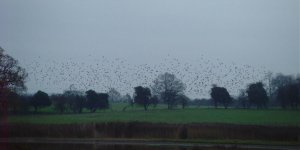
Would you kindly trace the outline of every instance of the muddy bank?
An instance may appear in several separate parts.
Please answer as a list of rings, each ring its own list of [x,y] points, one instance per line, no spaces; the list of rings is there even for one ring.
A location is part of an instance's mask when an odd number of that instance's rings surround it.
[[[104,123],[82,124],[64,124],[60,125],[54,124],[55,125],[37,124],[12,124],[8,126],[8,137],[41,137],[64,138],[111,138],[154,139],[215,139],[227,139],[252,140],[275,141],[291,141],[300,142],[300,127],[267,126],[247,125],[219,124],[171,124],[161,123],[125,122],[115,122],[111,123]]]

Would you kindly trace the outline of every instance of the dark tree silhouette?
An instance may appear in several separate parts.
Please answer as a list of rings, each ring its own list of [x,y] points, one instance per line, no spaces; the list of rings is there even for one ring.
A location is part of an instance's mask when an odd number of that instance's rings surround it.
[[[108,102],[109,95],[106,93],[101,93],[99,94],[92,90],[90,90],[86,92],[86,96],[87,100],[86,103],[86,107],[92,112],[94,112],[98,109],[105,109],[109,108],[109,100]]]
[[[82,111],[85,106],[86,98],[82,95],[76,95],[72,101],[69,101],[70,109],[75,113],[82,113]]]
[[[85,106],[86,99],[85,96],[82,95],[82,92],[76,91],[66,91],[62,94],[57,94],[51,95],[50,99],[51,99],[52,102],[55,109],[56,110],[61,113],[63,113],[70,110],[71,111],[74,113],[82,113],[82,111]]]
[[[270,90],[269,94],[270,102],[271,100],[275,100],[274,102],[275,104],[279,102],[281,106],[283,106],[285,102],[281,101],[278,99],[279,89],[280,89],[282,93],[282,89],[283,91],[282,87],[286,87],[285,86],[292,83],[293,81],[293,77],[289,75],[285,75],[280,73],[279,74],[275,74],[277,75],[271,78],[273,79],[269,80],[269,92]]]
[[[188,105],[188,101],[191,100],[185,95],[181,94],[177,96],[176,95],[176,99],[178,103],[182,106],[182,110],[183,109]]]
[[[47,107],[45,106],[50,106],[51,104],[50,98],[49,98],[48,94],[42,91],[38,91],[38,92],[34,94],[32,102],[32,106],[34,107],[36,113],[38,109],[38,108]]]
[[[172,109],[177,103],[176,100],[176,96],[183,93],[186,87],[184,83],[173,74],[167,73],[165,73],[160,75],[154,80],[154,84],[152,87],[153,94],[156,95],[160,96],[161,100],[162,98],[165,104],[166,103],[168,105],[168,109]]]
[[[64,91],[64,94],[63,95],[66,100],[66,102],[68,105],[70,110],[74,113],[81,113],[83,109],[85,106],[85,102],[86,100],[84,96],[84,93],[75,89],[75,88],[72,84],[69,89],[69,90]]]
[[[134,90],[135,90],[134,103],[139,104],[137,105],[141,105],[143,106],[145,111],[147,111],[148,107],[151,103],[150,104],[151,93],[150,89],[146,87],[138,86],[139,87],[135,87]]]
[[[53,104],[55,110],[59,112],[60,113],[64,113],[66,111],[67,107],[67,99],[65,98],[63,94],[53,94],[55,95],[51,95],[50,98]]]
[[[299,101],[300,97],[300,87],[297,83],[293,83],[293,84],[288,85],[287,90],[288,94],[287,92],[287,98],[290,103],[291,108],[296,109],[298,108],[298,106],[300,99]]]
[[[229,105],[232,101],[232,99],[228,92],[226,88],[222,87],[219,87],[215,85],[214,84],[212,90],[211,88],[211,92],[210,94],[215,106],[216,109],[218,105],[218,103],[219,103],[223,104],[225,108],[226,109],[227,109]]]
[[[33,95],[30,95],[26,94],[24,95],[20,95],[20,100],[19,98],[20,102],[20,109],[18,111],[22,113],[28,113],[30,109],[31,102],[33,98]]]
[[[153,95],[150,99],[150,103],[153,104],[154,107],[156,107],[159,102],[159,101],[158,97],[154,95],[154,97]]]
[[[13,113],[18,113],[16,112],[20,109],[21,105],[20,97],[16,92],[12,91],[10,91],[8,95],[8,105],[10,109]]]
[[[4,50],[0,47],[0,108],[1,114],[6,114],[8,110],[7,109],[8,104],[7,100],[8,92],[11,91],[22,90],[26,89],[24,82],[24,81],[27,76],[27,74],[23,68],[19,66],[18,61],[6,54],[4,54]]]
[[[109,100],[109,95],[106,93],[100,93],[99,92],[98,97],[100,101],[99,105],[99,109],[108,109],[109,107],[109,102],[108,98]]]
[[[91,90],[90,90],[86,92],[86,99],[87,97],[86,105],[88,109],[92,112],[95,112],[99,105],[98,99],[98,95],[95,91]]]
[[[288,102],[286,98],[287,98],[287,97],[286,93],[287,95],[287,90],[286,86],[283,86],[277,89],[277,97],[276,97],[278,101],[279,101],[282,108],[285,109],[286,109],[286,108],[288,104]]]
[[[292,83],[293,81],[293,77],[288,75],[278,74],[273,78],[271,80],[271,85],[270,85],[273,91],[275,91],[279,89],[281,87],[283,87],[287,85]]]
[[[285,109],[289,106],[293,109],[297,109],[299,104],[300,104],[300,82],[293,83],[289,84],[288,84],[279,88],[277,92],[277,99],[280,103],[282,108]]]
[[[264,88],[263,84],[260,82],[256,83],[250,84],[247,90],[248,97],[250,105],[250,108],[252,104],[256,105],[258,109],[263,108],[267,108],[268,97],[267,94],[266,90]]]
[[[0,115],[1,123],[0,132],[1,136],[5,138],[8,137],[8,125],[7,121],[8,109],[8,99],[7,101],[8,92],[10,91],[25,90],[26,88],[24,83],[25,79],[27,76],[27,74],[23,68],[19,66],[18,61],[16,60],[12,57],[6,54],[4,54],[4,50],[0,47]]]

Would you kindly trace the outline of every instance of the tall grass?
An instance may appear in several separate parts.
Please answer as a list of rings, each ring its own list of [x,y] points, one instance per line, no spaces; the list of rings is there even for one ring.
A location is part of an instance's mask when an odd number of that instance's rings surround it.
[[[215,139],[226,140],[230,139],[251,140],[278,141],[296,141],[300,142],[300,127],[269,126],[243,125],[221,124],[174,124],[156,123],[134,122],[113,122],[109,123],[75,124],[64,124],[60,125],[54,124],[49,125],[45,124],[14,124],[9,126],[9,137],[44,137],[67,138],[86,138],[84,137],[93,138],[131,138],[138,139],[136,138],[149,139]]]

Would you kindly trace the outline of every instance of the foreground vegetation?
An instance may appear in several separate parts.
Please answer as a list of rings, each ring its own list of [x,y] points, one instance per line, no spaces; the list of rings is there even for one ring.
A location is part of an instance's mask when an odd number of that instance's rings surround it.
[[[125,111],[121,110],[127,105],[123,104],[114,104],[112,109],[103,111],[104,110],[99,111],[99,110],[95,113],[90,113],[86,110],[81,114],[61,114],[53,113],[53,109],[49,108],[42,110],[40,114],[24,115],[13,115],[9,116],[8,121],[10,123],[22,123],[45,124],[60,124],[83,123],[117,122],[126,122],[137,121],[141,122],[164,123],[174,123],[178,124],[191,123],[220,123],[237,124],[260,125],[268,125],[291,126],[300,126],[300,111],[294,110],[268,109],[270,110],[242,109],[221,109],[192,107],[184,109],[167,110],[165,105],[158,105],[156,108],[152,107],[147,111],[143,111],[143,108],[135,106],[134,107],[130,107]]]
[[[288,144],[299,144],[300,127],[274,126],[241,125],[227,124],[201,123],[195,124],[173,124],[159,123],[137,122],[111,122],[107,123],[92,123],[70,124],[11,124],[8,130],[10,138],[26,138],[31,137],[38,138],[78,138],[85,139],[89,138],[108,139],[156,139],[161,141],[178,139],[185,140],[186,142],[190,141],[207,140],[224,140],[251,141],[272,144],[269,142],[282,142]]]

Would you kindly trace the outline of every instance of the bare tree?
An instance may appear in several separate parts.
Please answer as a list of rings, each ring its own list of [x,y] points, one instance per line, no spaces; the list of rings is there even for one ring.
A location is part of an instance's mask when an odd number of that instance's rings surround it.
[[[279,89],[279,88],[287,85],[292,83],[293,81],[293,77],[290,75],[277,74],[276,76],[272,78],[270,85],[271,86],[273,91],[275,91]]]
[[[268,92],[268,96],[272,99],[273,91],[274,93],[272,85],[273,73],[270,71],[266,73],[265,78],[267,81]]]
[[[4,54],[4,48],[3,50],[0,46],[0,107],[2,114],[8,113],[7,112],[7,106],[8,104],[7,99],[7,95],[9,91],[24,90],[26,89],[24,82],[26,77],[27,77],[27,73],[26,73],[24,68],[20,67],[17,60],[16,60],[12,57],[6,54]]]
[[[154,95],[158,95],[168,106],[168,109],[172,109],[175,104],[176,106],[176,96],[180,94],[183,94],[186,87],[184,83],[173,74],[169,73],[166,72],[166,73],[159,75],[154,81],[154,85],[151,87]]]
[[[110,88],[108,93],[109,97],[109,101],[112,102],[120,102],[122,97],[120,93],[114,88]]]

